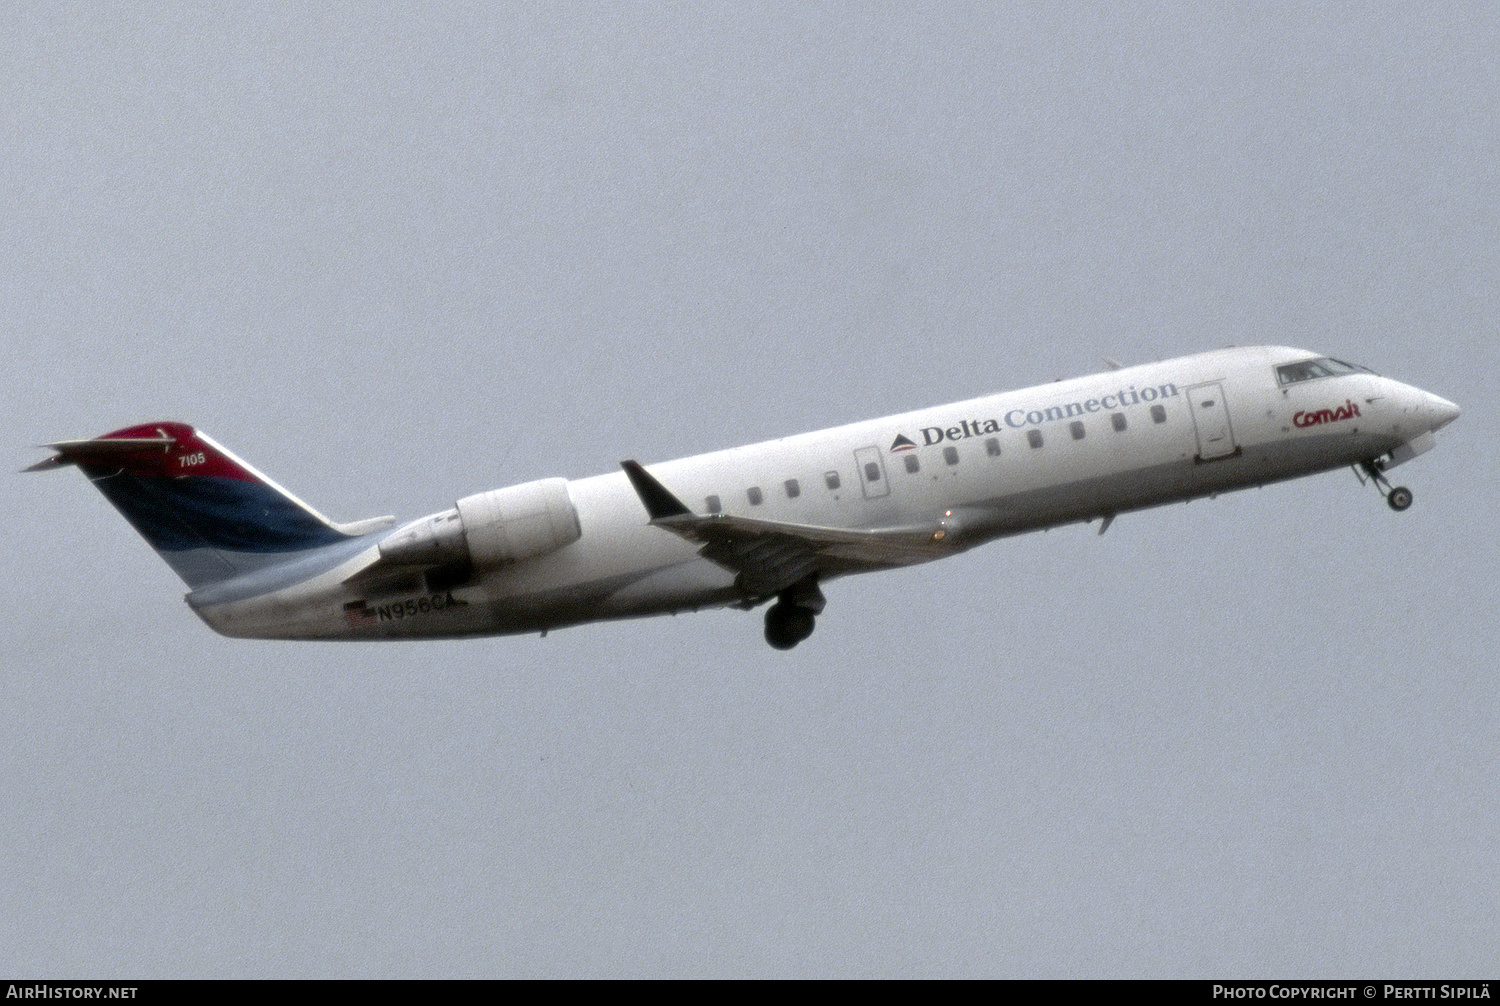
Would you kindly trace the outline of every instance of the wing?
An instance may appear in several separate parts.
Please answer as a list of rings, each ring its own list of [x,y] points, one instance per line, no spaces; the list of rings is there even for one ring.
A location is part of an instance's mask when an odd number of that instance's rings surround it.
[[[925,562],[960,550],[953,534],[958,525],[951,511],[929,524],[853,530],[752,519],[724,514],[696,515],[633,459],[620,463],[645,507],[652,524],[701,545],[700,555],[736,573],[739,587],[752,601],[772,596],[814,573],[840,573]]]

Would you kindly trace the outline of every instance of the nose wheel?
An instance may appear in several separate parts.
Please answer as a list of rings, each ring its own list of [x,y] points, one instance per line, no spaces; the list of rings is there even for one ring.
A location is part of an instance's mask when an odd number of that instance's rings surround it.
[[[1388,505],[1393,511],[1402,512],[1411,506],[1414,498],[1411,490],[1403,486],[1392,487],[1382,471],[1378,460],[1370,460],[1361,463],[1356,470],[1357,475],[1361,470],[1375,484],[1385,498]]]

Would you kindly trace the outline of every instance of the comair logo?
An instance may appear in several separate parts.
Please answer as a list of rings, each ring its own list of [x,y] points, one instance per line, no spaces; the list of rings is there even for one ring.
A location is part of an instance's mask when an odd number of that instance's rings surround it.
[[[1302,428],[1328,423],[1342,421],[1359,417],[1360,413],[1357,405],[1351,401],[1346,399],[1345,404],[1337,409],[1323,409],[1315,411],[1299,411],[1292,416],[1293,425]]]

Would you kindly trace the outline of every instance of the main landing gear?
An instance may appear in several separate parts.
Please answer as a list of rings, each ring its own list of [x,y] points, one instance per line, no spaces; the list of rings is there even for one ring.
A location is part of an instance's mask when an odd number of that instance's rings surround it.
[[[1413,494],[1410,489],[1402,486],[1392,487],[1383,472],[1378,458],[1359,463],[1356,473],[1363,471],[1382,493],[1391,509],[1397,512],[1406,511],[1413,503]]]
[[[777,650],[789,650],[811,635],[815,627],[816,617],[824,608],[826,601],[817,584],[817,578],[813,574],[779,594],[775,603],[765,613],[765,637],[768,644]]]

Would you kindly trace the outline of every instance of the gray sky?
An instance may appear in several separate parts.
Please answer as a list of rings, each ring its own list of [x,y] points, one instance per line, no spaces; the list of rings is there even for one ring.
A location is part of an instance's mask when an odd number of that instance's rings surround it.
[[[467,642],[336,645],[223,640],[196,621],[174,576],[75,471],[11,478],[0,647],[0,972],[45,976],[1494,975],[1500,958],[1495,485],[1500,26],[1493,7],[1210,5],[852,6],[531,8],[343,3],[327,14],[298,6],[12,5],[0,43],[0,325],[14,469],[44,456],[26,446],[168,417],[195,423],[336,519],[430,513],[473,491],[553,475],[577,477],[1016,387],[1231,344],[1293,344],[1356,361],[1459,402],[1466,414],[1400,475],[1418,501],[1399,516],[1345,472],[1120,518],[1103,539],[1082,526],[997,543],[941,564],[834,583],[816,635],[790,654],[764,646],[759,613],[719,612]]]

